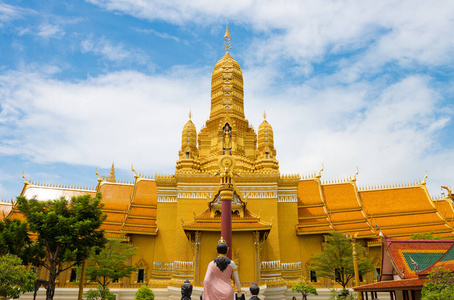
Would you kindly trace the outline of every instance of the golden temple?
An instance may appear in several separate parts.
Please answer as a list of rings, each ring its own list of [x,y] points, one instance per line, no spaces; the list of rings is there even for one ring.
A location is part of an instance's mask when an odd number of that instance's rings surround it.
[[[272,126],[264,119],[256,132],[245,117],[242,69],[239,64],[230,54],[230,35],[227,28],[225,42],[226,53],[214,66],[211,82],[211,109],[209,118],[198,132],[190,116],[183,128],[175,174],[150,176],[139,174],[131,166],[133,178],[131,182],[116,181],[114,164],[108,177],[99,175],[96,187],[90,188],[41,184],[25,181],[21,196],[43,200],[102,192],[104,211],[108,216],[102,227],[108,236],[119,236],[139,249],[130,264],[138,266],[138,271],[129,278],[123,278],[108,287],[135,288],[145,283],[154,288],[179,288],[186,278],[195,286],[202,286],[207,265],[216,255],[216,245],[221,232],[219,178],[213,175],[219,169],[219,159],[228,155],[234,159],[236,173],[233,187],[232,212],[232,251],[242,284],[247,287],[256,282],[283,295],[301,276],[305,276],[319,287],[330,287],[336,284],[309,271],[312,256],[322,251],[323,235],[333,231],[353,234],[358,233],[358,241],[367,248],[368,255],[374,259],[377,271],[363,277],[363,282],[374,282],[381,265],[381,241],[375,228],[376,223],[388,237],[407,238],[413,233],[435,232],[445,238],[454,238],[454,213],[451,190],[443,199],[432,199],[426,187],[426,178],[414,184],[359,189],[356,183],[357,171],[351,178],[334,182],[322,180],[322,170],[304,178],[299,175],[282,175],[277,160]],[[77,280],[73,269],[59,276],[58,287],[74,287],[71,282]],[[1,207],[5,218],[21,217],[13,203],[11,208]],[[41,268],[39,276],[44,279],[47,271]]]

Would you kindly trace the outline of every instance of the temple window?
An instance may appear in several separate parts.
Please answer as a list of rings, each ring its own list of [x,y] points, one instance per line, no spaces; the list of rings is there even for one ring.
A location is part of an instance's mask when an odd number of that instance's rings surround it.
[[[267,151],[265,154],[265,158],[269,158],[269,153]]]
[[[313,282],[317,282],[317,279],[316,272],[312,270],[310,272],[310,281]]]
[[[77,277],[76,269],[74,268],[71,269],[71,270],[69,282],[75,282]]]
[[[186,158],[190,158],[190,153],[188,152],[186,152]]]
[[[113,278],[112,283],[118,283],[119,281],[119,279],[117,278],[115,279],[114,280]]]
[[[363,276],[360,272],[359,274],[359,281],[362,282],[364,281]]]
[[[229,95],[230,95],[227,91],[225,94],[226,96]]]
[[[138,276],[137,283],[143,283],[144,281],[144,269],[138,269]]]
[[[229,80],[225,80],[225,83],[230,83]]]

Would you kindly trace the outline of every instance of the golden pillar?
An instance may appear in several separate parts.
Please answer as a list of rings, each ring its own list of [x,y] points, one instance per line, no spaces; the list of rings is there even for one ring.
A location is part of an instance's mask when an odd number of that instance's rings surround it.
[[[351,238],[352,243],[352,247],[353,261],[354,268],[355,282],[356,286],[358,286],[360,285],[359,276],[358,263],[356,247],[356,240],[358,232]],[[360,300],[362,299],[361,294],[362,293],[358,291],[357,294],[357,299]]]

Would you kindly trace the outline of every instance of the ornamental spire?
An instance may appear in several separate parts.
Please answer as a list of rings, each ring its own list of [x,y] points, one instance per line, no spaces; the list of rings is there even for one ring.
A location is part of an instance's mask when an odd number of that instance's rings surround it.
[[[225,49],[228,54],[229,50],[230,48],[231,50],[231,45],[230,43],[231,37],[229,33],[228,23],[227,22],[226,31],[226,32],[224,36],[224,42],[225,40],[223,48]]]
[[[116,182],[115,171],[114,163],[113,161],[111,168],[109,176],[107,179],[108,182],[111,182],[115,183]]]

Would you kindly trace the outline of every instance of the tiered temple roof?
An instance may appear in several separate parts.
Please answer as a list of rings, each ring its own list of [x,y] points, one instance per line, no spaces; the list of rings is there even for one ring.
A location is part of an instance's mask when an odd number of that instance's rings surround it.
[[[375,224],[379,226],[386,235],[394,237],[407,237],[414,233],[422,233],[435,232],[443,237],[453,237],[454,208],[451,201],[447,198],[435,202],[431,200],[424,181],[416,185],[408,186],[380,188],[368,190],[358,190],[355,178],[341,182],[324,184],[320,182],[320,174],[311,178],[301,180],[298,187],[298,218],[299,222],[296,227],[299,235],[326,233],[333,230],[341,232],[356,233],[362,238],[376,236]]]

